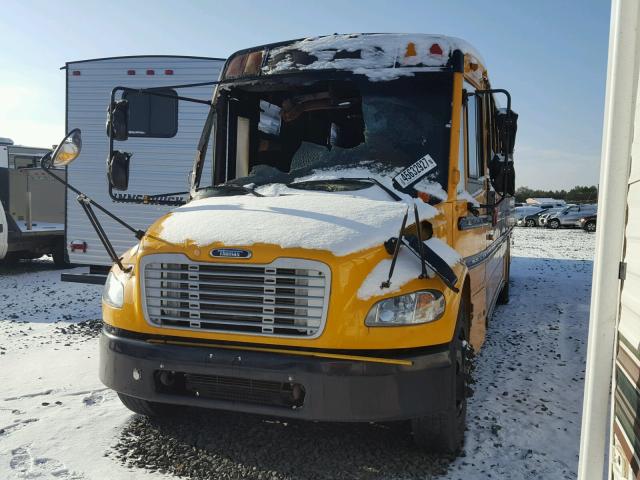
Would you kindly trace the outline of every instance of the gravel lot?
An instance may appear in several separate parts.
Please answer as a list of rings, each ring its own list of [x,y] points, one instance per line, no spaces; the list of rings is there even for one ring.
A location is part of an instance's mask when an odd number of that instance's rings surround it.
[[[490,324],[487,342],[476,360],[474,395],[470,400],[467,439],[463,456],[453,459],[425,455],[413,448],[406,424],[365,425],[295,422],[234,413],[192,410],[166,420],[150,420],[130,414],[97,380],[96,335],[100,326],[99,287],[59,283],[59,271],[46,259],[10,269],[0,266],[0,360],[5,365],[0,374],[0,478],[134,479],[161,478],[341,479],[476,478],[575,478],[577,459],[594,235],[574,230],[555,231],[517,228],[514,238],[510,304],[498,308]]]

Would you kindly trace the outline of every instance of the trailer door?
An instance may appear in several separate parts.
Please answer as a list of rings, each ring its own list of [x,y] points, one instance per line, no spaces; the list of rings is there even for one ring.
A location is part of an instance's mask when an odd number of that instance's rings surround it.
[[[632,147],[631,169],[629,178],[627,202],[627,221],[625,231],[625,244],[620,276],[622,280],[621,288],[619,322],[617,336],[617,347],[613,395],[612,451],[611,455],[613,479],[640,479],[640,254],[640,104],[636,102],[635,136]]]

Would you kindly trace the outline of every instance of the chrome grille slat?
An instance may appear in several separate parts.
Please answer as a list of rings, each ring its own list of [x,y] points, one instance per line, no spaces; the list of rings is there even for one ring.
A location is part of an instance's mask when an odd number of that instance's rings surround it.
[[[272,277],[284,279],[313,279],[324,278],[321,276],[299,275],[280,274],[258,273],[247,273],[247,274],[222,271],[218,272],[204,270],[198,272],[211,276],[211,275],[215,276],[244,277],[242,278],[251,277]],[[186,273],[196,271],[194,270],[168,269],[148,267],[147,271],[158,271],[166,273]]]
[[[318,299],[322,300],[325,296],[316,296],[296,295],[278,294],[278,298],[295,299]],[[147,291],[151,290],[164,291],[179,293],[188,293],[183,289],[177,289],[157,287],[153,287],[147,286]],[[233,295],[239,297],[254,297],[257,295],[252,293],[235,292]]]
[[[265,304],[262,302],[254,302],[252,303],[240,301],[235,302],[211,300],[207,299],[203,302],[201,298],[201,303],[229,306],[240,306],[242,305],[254,307],[259,307]],[[310,310],[323,310],[323,306],[317,306],[294,304],[274,304],[268,303],[267,305],[277,308],[284,308],[293,309],[300,308]],[[181,301],[187,303],[189,298],[172,297],[168,296],[163,297],[150,295],[147,295],[147,299],[156,299],[168,301]]]
[[[260,327],[262,326],[261,322],[255,322],[231,320],[199,319],[192,319],[185,317],[174,317],[165,315],[158,317],[164,320],[168,320],[178,322],[186,322],[188,323],[193,320],[197,320],[201,323],[207,323],[223,325],[243,326],[252,327]],[[304,327],[290,324],[272,323],[270,326],[281,329],[296,330],[305,330],[309,327]],[[204,328],[193,328],[196,329],[204,330]]]
[[[231,283],[203,281],[196,282],[201,285],[221,287],[260,287],[264,285],[269,286],[274,286],[278,288],[312,289],[323,290],[325,286],[292,285],[257,283],[245,283],[235,282]],[[175,283],[190,283],[189,279],[159,279],[151,278],[146,280],[148,281],[159,280],[164,282]]]
[[[169,306],[165,308],[161,307],[151,306],[151,308],[159,308],[163,310],[168,310],[185,313],[199,312],[201,314],[205,314],[237,316],[251,316],[262,317],[265,312],[255,312],[236,310],[199,309],[191,309]],[[302,320],[307,319],[320,319],[322,316],[313,316],[293,315],[287,314],[269,313],[268,316],[290,319],[298,319]]]
[[[154,254],[143,257],[141,261],[141,279],[144,296],[144,311],[147,322],[157,327],[270,336],[292,336],[302,338],[315,338],[321,334],[326,320],[331,279],[330,269],[324,263],[302,259],[280,258],[270,264],[212,263],[194,262],[180,254]]]

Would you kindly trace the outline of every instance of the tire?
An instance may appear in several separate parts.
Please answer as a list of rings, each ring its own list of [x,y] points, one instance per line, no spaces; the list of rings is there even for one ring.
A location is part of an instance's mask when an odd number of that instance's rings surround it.
[[[59,239],[55,244],[52,253],[54,264],[57,268],[65,268],[69,266],[66,249],[65,243],[64,239]]]
[[[18,252],[8,252],[4,258],[4,259],[0,260],[0,264],[7,266],[13,267],[17,265],[21,259],[22,258],[19,254]]]
[[[469,348],[467,343],[468,307],[464,300],[459,311],[455,335],[450,347],[452,357],[455,361],[455,367],[451,369],[451,382],[449,386],[453,391],[453,400],[446,411],[417,418],[411,420],[411,424],[415,445],[421,449],[433,453],[454,454],[460,451],[464,442],[464,435],[466,424],[467,402],[467,387],[470,374],[467,349]]]
[[[591,221],[587,221],[584,226],[584,230],[587,232],[588,232],[592,233],[596,231],[596,222],[592,220]]]
[[[536,225],[536,224],[535,220],[531,219],[527,219],[525,225],[528,227],[535,227]]]
[[[124,406],[133,412],[142,415],[152,417],[169,416],[177,412],[179,407],[175,405],[152,402],[137,398],[118,392],[118,397]]]
[[[548,227],[554,229],[558,229],[560,226],[560,221],[556,219],[553,219],[547,222]]]
[[[505,305],[509,303],[509,299],[510,295],[509,291],[510,275],[510,245],[508,248],[506,259],[505,258],[506,263],[505,282],[497,298],[497,303],[501,305]]]

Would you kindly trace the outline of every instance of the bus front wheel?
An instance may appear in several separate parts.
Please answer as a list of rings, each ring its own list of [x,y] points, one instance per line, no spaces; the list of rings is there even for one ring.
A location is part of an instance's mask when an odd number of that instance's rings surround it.
[[[459,312],[455,336],[451,343],[451,357],[454,361],[454,366],[451,370],[452,379],[449,387],[454,390],[451,403],[446,411],[414,419],[411,422],[415,444],[420,448],[430,452],[437,453],[453,454],[459,451],[463,444],[466,423],[467,401],[467,385],[470,372],[467,351],[468,347],[466,326],[468,321],[467,314],[468,308],[465,301],[463,301]]]

